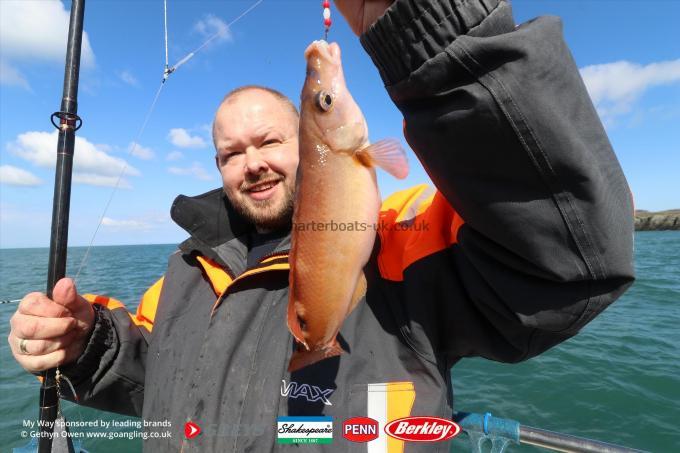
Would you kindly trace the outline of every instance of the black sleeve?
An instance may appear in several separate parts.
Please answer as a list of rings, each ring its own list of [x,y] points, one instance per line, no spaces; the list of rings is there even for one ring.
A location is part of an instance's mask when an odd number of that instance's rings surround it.
[[[406,138],[436,186],[465,221],[458,234],[451,261],[466,297],[449,300],[443,314],[452,332],[443,348],[453,357],[479,355],[501,361],[518,361],[535,355],[573,335],[624,292],[633,280],[633,210],[629,188],[573,59],[563,39],[560,19],[546,16],[516,27],[508,2],[495,0],[398,0],[360,39],[380,72],[390,96],[404,116]]]
[[[135,324],[127,310],[122,307],[111,309],[93,303],[96,315],[94,328],[84,352],[74,363],[61,367],[60,371],[73,383],[78,399],[74,399],[70,391],[61,390],[63,397],[82,405],[102,410],[140,417],[142,413],[146,356],[150,334],[146,328]]]

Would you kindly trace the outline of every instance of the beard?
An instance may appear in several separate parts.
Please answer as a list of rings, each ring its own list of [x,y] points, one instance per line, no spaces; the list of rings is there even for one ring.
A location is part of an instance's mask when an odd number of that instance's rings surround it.
[[[255,200],[251,199],[246,195],[242,195],[235,197],[227,193],[227,197],[235,210],[240,215],[247,221],[256,226],[259,230],[270,231],[280,230],[291,226],[294,209],[294,190],[287,182],[285,178],[280,181],[283,189],[283,198],[278,200],[267,199],[265,200]]]

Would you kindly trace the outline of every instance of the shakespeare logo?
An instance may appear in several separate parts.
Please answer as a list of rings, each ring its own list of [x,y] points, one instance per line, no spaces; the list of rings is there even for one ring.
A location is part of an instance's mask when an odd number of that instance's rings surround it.
[[[333,428],[332,417],[328,416],[321,416],[301,417],[290,416],[286,417],[277,417],[277,443],[282,444],[328,444],[332,443],[333,437]]]

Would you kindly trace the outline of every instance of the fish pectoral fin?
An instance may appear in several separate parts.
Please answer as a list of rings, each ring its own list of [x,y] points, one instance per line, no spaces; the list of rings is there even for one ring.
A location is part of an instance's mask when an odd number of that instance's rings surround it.
[[[303,328],[300,322],[301,318],[298,313],[296,308],[296,304],[297,304],[294,300],[290,300],[288,305],[287,316],[287,323],[289,330],[296,340],[300,343],[307,347],[303,330]]]
[[[360,274],[355,287],[350,304],[348,310],[346,317],[351,313],[358,303],[365,295],[367,291],[367,281],[363,270]]]
[[[328,358],[341,355],[344,351],[335,337],[330,344],[319,349],[310,351],[303,348],[298,348],[293,354],[289,363],[288,372],[293,372]]]
[[[407,177],[409,172],[409,167],[406,153],[398,140],[394,139],[384,139],[363,148],[357,152],[357,157],[363,162],[367,164],[380,167],[398,179],[403,179]]]

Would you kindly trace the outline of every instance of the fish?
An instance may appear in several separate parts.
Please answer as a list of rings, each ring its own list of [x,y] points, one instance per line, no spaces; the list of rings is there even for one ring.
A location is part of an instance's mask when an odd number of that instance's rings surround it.
[[[301,93],[299,143],[300,162],[297,169],[291,245],[287,325],[297,343],[288,367],[291,372],[344,352],[337,338],[342,322],[366,293],[367,285],[363,270],[369,259],[374,245],[381,200],[376,177],[376,167],[380,167],[399,179],[406,178],[409,169],[406,154],[398,140],[388,139],[371,144],[368,137],[368,128],[364,115],[347,88],[343,72],[340,46],[336,43],[315,40],[305,51],[307,66],[306,77]]]

